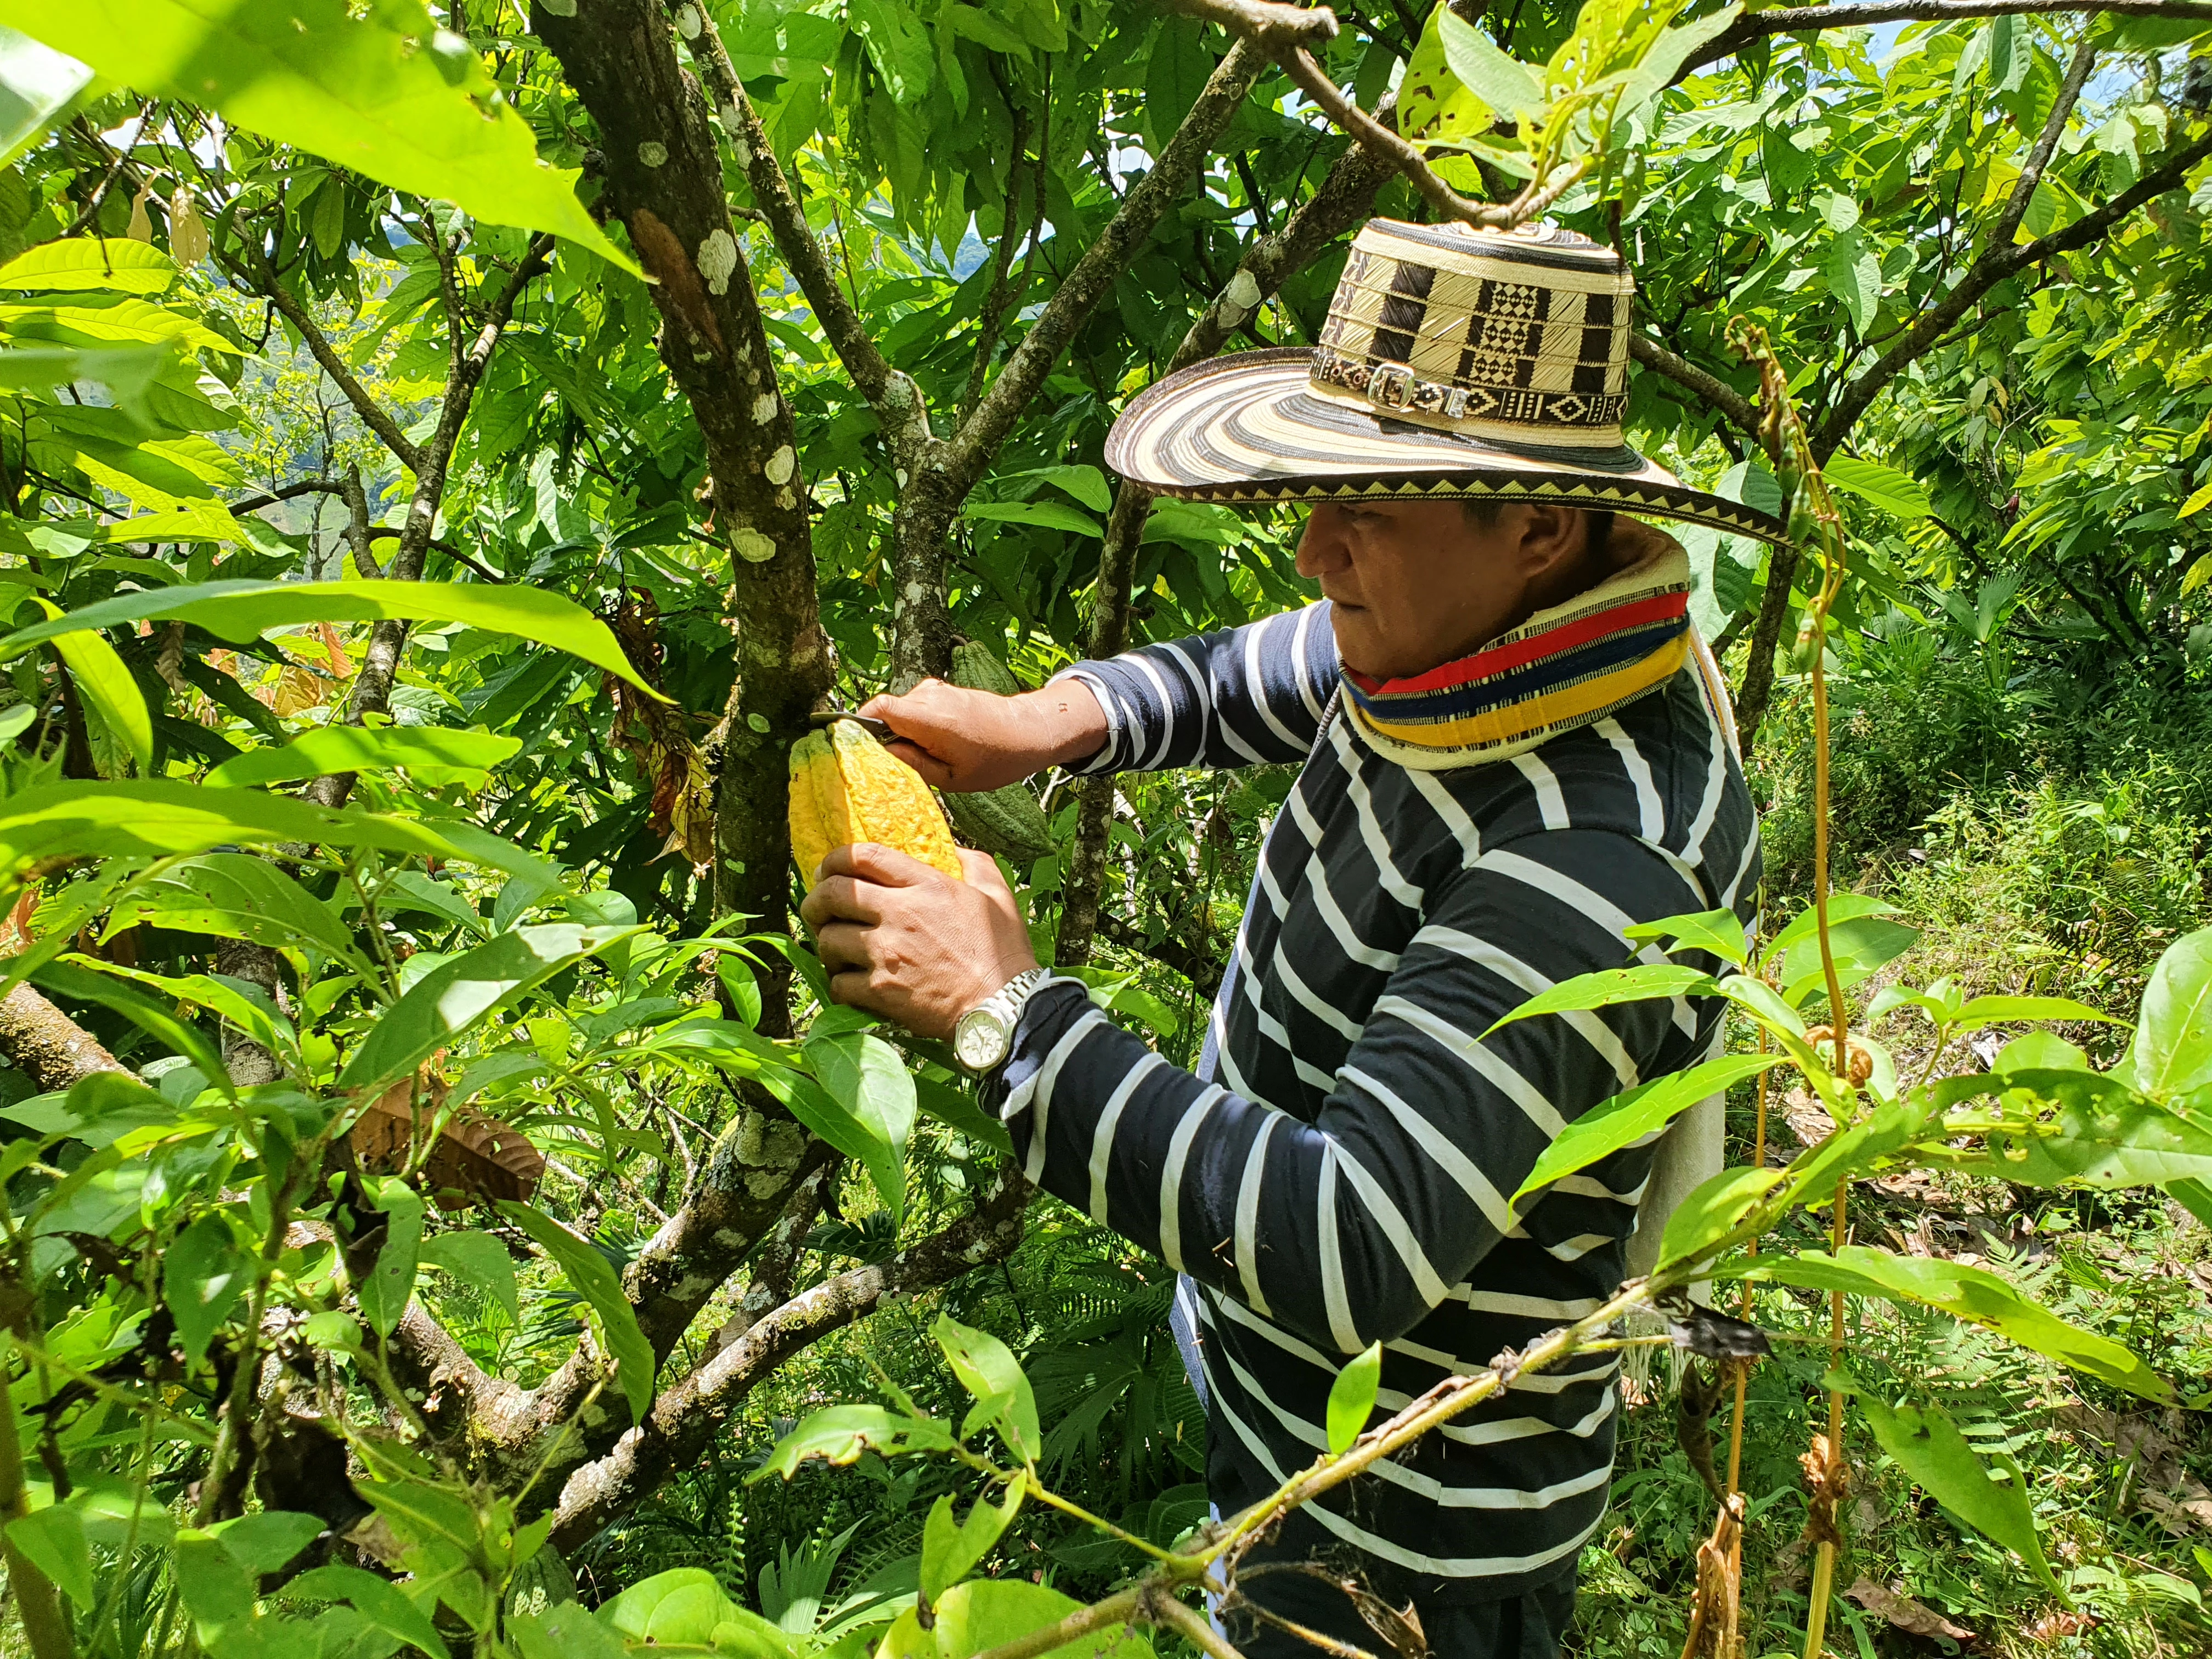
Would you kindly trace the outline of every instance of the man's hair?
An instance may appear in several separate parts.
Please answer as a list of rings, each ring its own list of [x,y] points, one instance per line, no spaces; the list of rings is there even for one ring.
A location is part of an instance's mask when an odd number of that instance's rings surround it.
[[[1604,561],[1614,519],[1612,510],[1578,509],[1588,521],[1588,538],[1584,556],[1594,564]],[[1505,503],[1495,498],[1463,499],[1462,507],[1470,523],[1487,529],[1495,525]]]

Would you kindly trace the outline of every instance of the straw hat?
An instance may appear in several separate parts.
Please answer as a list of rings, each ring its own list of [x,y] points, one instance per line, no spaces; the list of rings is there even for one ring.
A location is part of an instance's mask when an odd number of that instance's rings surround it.
[[[1236,353],[1171,374],[1136,397],[1110,431],[1104,456],[1111,470],[1158,494],[1231,505],[1378,498],[1533,499],[1697,524],[1781,544],[1786,529],[1774,515],[1691,488],[1623,441],[1633,278],[1617,253],[1567,229],[1532,225],[1508,234],[1376,219],[1356,237],[1317,348]]]

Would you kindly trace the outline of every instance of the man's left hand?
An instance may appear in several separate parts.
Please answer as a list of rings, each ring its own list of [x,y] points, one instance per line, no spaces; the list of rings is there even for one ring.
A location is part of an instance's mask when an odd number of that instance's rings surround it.
[[[836,848],[823,859],[816,884],[801,905],[800,915],[814,931],[835,1000],[879,1015],[925,1038],[947,1039],[959,1017],[1037,964],[1024,922],[995,861],[981,852],[960,849],[967,879],[958,882],[908,854],[881,846],[865,843]]]

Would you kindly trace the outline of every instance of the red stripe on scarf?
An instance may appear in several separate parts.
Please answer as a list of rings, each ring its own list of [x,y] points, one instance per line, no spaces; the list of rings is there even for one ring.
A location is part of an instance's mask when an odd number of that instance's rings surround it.
[[[1344,671],[1368,696],[1409,695],[1452,689],[1522,667],[1548,655],[1566,652],[1602,637],[1681,615],[1686,611],[1687,592],[1679,591],[1654,595],[1598,611],[1531,636],[1449,662],[1417,677],[1376,682],[1346,666]]]

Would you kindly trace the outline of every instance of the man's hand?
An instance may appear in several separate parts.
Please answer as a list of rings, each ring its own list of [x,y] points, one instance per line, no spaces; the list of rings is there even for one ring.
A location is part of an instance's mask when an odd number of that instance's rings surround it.
[[[800,908],[801,916],[813,930],[835,1000],[881,1015],[921,1037],[946,1039],[958,1018],[1036,963],[1025,925],[994,860],[979,851],[960,850],[967,880],[956,882],[933,867],[895,849],[866,843],[833,848]]]
[[[926,678],[903,696],[881,696],[870,700],[858,713],[884,720],[901,738],[887,747],[933,787],[957,793],[984,792],[1021,780],[1051,765],[1075,763],[1096,753],[1108,740],[1108,724],[1093,693],[1079,682],[1066,681],[1011,697]]]

